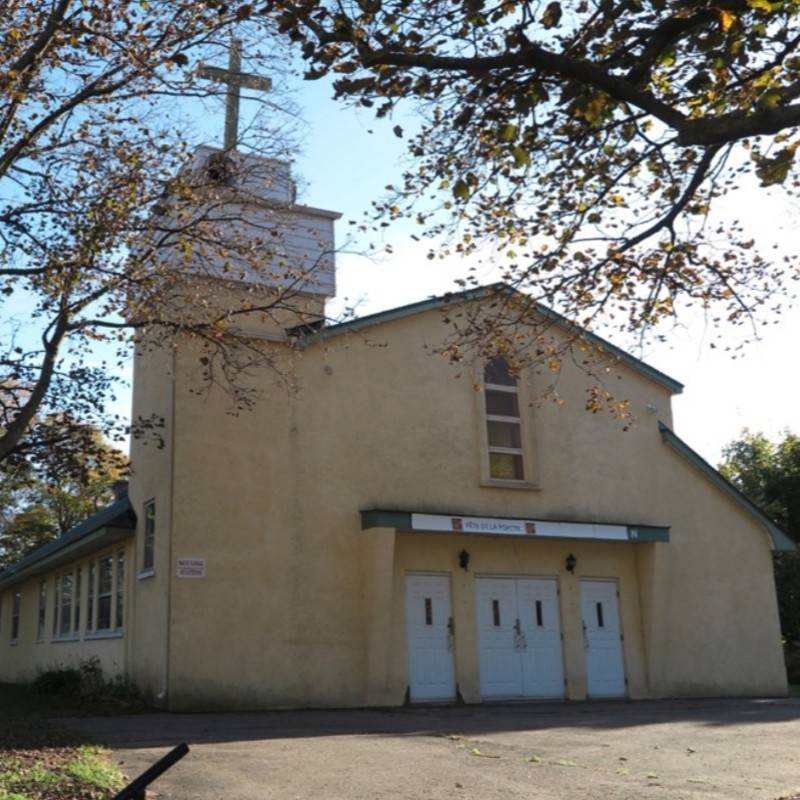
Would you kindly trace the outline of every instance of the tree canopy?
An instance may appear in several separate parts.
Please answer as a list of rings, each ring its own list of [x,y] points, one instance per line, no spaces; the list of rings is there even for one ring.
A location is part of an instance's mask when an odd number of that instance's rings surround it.
[[[113,500],[115,483],[126,478],[128,473],[128,460],[124,454],[106,442],[98,428],[54,415],[45,422],[54,429],[51,439],[59,442],[43,461],[20,460],[8,463],[0,473],[0,570],[12,564],[32,549],[60,535]]]
[[[380,219],[415,218],[424,234],[437,237],[449,231],[451,250],[472,254],[489,242],[507,263],[506,280],[587,325],[601,312],[624,328],[642,330],[690,305],[708,308],[713,318],[741,322],[767,303],[771,314],[780,307],[782,294],[797,276],[797,253],[776,257],[755,244],[743,223],[748,211],[722,220],[709,216],[716,201],[751,178],[762,186],[782,185],[792,195],[799,184],[794,166],[800,110],[800,4],[795,0],[618,0],[553,0],[269,0],[263,10],[301,49],[310,79],[333,74],[336,96],[375,109],[377,117],[389,117],[402,102],[411,103],[426,121],[409,142],[411,165],[377,208]]]
[[[773,442],[761,433],[744,431],[741,437],[725,446],[720,471],[783,527],[796,543],[800,543],[800,437],[787,431],[779,442]],[[775,554],[776,582],[783,635],[789,642],[800,643],[800,552]]]
[[[189,97],[196,104],[225,93],[225,86],[201,80],[200,63],[225,58],[232,33],[252,42],[251,4],[213,0],[14,0],[4,3],[0,55],[0,466],[21,458],[39,462],[54,448],[77,443],[81,435],[62,437],[65,424],[88,422],[121,432],[127,421],[108,414],[134,334],[145,329],[147,346],[168,346],[176,334],[196,340],[208,379],[230,390],[236,408],[249,402],[237,379],[252,365],[270,366],[269,353],[237,335],[235,321],[246,314],[285,312],[297,291],[290,279],[284,289],[225,303],[205,275],[237,277],[243,270],[280,269],[275,233],[267,221],[259,232],[223,223],[232,196],[225,167],[192,168],[191,159],[199,132],[187,127],[182,101]],[[247,50],[249,68],[268,70],[275,82],[269,101],[271,123],[241,131],[251,148],[266,156],[282,155],[292,144],[286,94],[280,87],[279,50],[273,59],[252,45]],[[159,419],[133,421],[134,433],[158,428]],[[188,271],[197,279],[192,283],[183,279]],[[49,424],[59,414],[60,426]]]

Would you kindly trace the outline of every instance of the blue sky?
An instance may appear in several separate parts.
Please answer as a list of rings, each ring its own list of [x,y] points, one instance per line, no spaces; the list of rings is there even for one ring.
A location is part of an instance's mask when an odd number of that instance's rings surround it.
[[[795,306],[734,358],[721,347],[711,348],[711,331],[700,314],[683,318],[680,326],[669,330],[666,343],[651,343],[640,349],[612,334],[612,340],[685,384],[685,392],[674,400],[675,430],[711,462],[718,462],[722,446],[737,436],[745,426],[775,437],[788,428],[800,433],[800,375],[797,351],[800,344],[800,315]],[[376,120],[369,109],[353,109],[331,99],[332,89],[327,81],[307,82],[295,80],[296,96],[308,126],[302,129],[302,147],[295,160],[294,172],[301,180],[300,202],[339,211],[344,215],[337,228],[337,239],[340,246],[349,232],[348,219],[361,219],[373,199],[379,198],[387,184],[398,181],[406,145],[391,132],[398,121],[407,129],[413,128],[413,119]],[[406,223],[390,228],[385,238],[393,245],[394,253],[374,261],[347,251],[338,257],[338,294],[329,307],[334,313],[355,302],[360,315],[411,302],[455,288],[453,281],[465,272],[465,264],[456,258],[436,263],[425,259],[426,246],[411,241]],[[789,206],[779,193],[748,190],[727,201],[722,213],[744,214],[759,242],[796,248],[800,242],[792,224],[800,209]],[[221,102],[207,101],[204,113],[193,113],[199,140],[216,146],[221,142],[224,115]],[[114,411],[129,414],[130,393],[122,393]],[[483,268],[480,278],[487,283],[497,280],[500,269]],[[254,103],[243,103],[242,121],[253,115]],[[724,331],[729,342],[739,341],[740,331]]]

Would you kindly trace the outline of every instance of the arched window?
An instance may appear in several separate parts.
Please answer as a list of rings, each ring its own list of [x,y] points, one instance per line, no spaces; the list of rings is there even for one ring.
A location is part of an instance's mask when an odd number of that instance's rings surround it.
[[[484,385],[489,467],[489,478],[501,480],[525,480],[523,455],[522,429],[517,381],[504,358],[496,357],[487,363],[484,372]]]

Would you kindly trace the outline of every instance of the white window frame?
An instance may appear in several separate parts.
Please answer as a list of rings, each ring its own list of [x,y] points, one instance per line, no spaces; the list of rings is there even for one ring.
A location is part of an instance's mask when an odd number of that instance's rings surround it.
[[[95,596],[96,601],[95,620],[95,627],[94,632],[99,635],[114,632],[114,621],[115,610],[114,606],[115,594],[114,590],[116,581],[115,570],[114,552],[113,551],[97,557],[97,592]],[[110,562],[110,567],[111,583],[108,591],[101,594],[100,589],[101,562],[105,561],[107,558]],[[101,599],[106,597],[107,595],[109,599],[109,614],[108,627],[99,628],[99,624]]]
[[[58,589],[58,603],[56,607],[56,630],[55,641],[69,641],[79,638],[79,634],[75,627],[76,572],[76,568],[74,566],[72,569],[63,571],[57,574],[56,578],[56,582]],[[69,578],[71,583],[71,599],[69,609],[70,616],[67,629],[63,629],[62,620],[63,622],[62,614],[64,607],[64,596],[63,587],[65,578]]]
[[[527,411],[529,407],[529,393],[522,375],[518,376],[514,386],[502,384],[487,383],[485,379],[485,369],[491,358],[475,364],[475,384],[478,388],[477,394],[481,452],[481,485],[487,487],[508,488],[530,490],[539,490],[539,485],[533,438],[533,428],[531,416]],[[490,456],[492,452],[518,455],[522,457],[523,479],[499,478],[491,476]],[[490,445],[488,437],[488,423],[493,421],[518,424],[520,428],[520,448],[509,448]],[[487,410],[486,395],[487,390],[516,394],[519,416],[512,416],[489,414]]]

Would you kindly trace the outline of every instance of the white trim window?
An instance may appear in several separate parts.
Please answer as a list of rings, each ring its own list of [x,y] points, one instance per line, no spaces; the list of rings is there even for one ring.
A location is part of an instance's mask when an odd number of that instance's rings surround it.
[[[37,641],[43,641],[45,637],[46,607],[47,601],[47,579],[43,577],[40,581],[39,592],[37,627]]]
[[[60,581],[57,573],[54,578],[53,605],[52,632],[52,638],[57,638],[59,634],[59,618],[60,596]]]
[[[120,630],[123,628],[124,616],[124,549],[120,549],[117,553],[116,563],[115,604],[115,629]]]
[[[487,443],[489,466],[488,475],[491,480],[506,481],[525,481],[525,468],[523,446],[523,434],[518,384],[506,360],[501,357],[496,357],[487,363],[484,370],[484,394]]]
[[[61,638],[71,636],[73,632],[73,619],[74,577],[73,572],[61,574],[60,588],[59,623],[58,631]]]
[[[113,569],[113,556],[109,554],[98,559],[97,617],[96,628],[97,632],[111,630],[112,626]]]
[[[10,637],[11,643],[16,643],[18,639],[19,634],[21,611],[21,594],[19,591],[12,595],[11,629],[11,636]]]
[[[94,632],[96,624],[95,618],[96,596],[96,569],[95,562],[93,559],[88,566],[87,608],[86,626],[85,627],[86,633],[90,633]]]
[[[144,524],[142,558],[142,573],[149,574],[154,571],[155,524],[156,505],[154,498],[144,504]]]
[[[80,634],[81,628],[81,610],[82,588],[82,576],[83,566],[77,566],[75,570],[75,585],[74,590],[73,611],[74,617],[73,630],[76,636]]]

